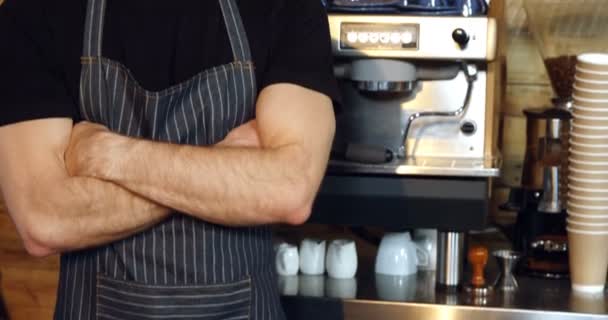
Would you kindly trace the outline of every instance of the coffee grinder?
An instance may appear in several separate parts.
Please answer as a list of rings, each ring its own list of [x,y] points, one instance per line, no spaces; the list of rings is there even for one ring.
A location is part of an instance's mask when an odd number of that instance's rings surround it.
[[[516,227],[513,235],[515,249],[524,253],[522,267],[526,273],[542,277],[559,278],[567,276],[568,272],[568,260],[566,222],[567,171],[568,167],[567,160],[571,114],[566,108],[545,108],[524,110],[527,122],[526,152],[524,162],[522,176],[522,187],[511,190],[510,209],[518,211]]]

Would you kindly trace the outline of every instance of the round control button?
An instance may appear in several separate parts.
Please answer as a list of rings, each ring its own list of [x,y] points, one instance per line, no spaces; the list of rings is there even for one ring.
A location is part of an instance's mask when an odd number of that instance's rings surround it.
[[[369,39],[369,34],[365,32],[360,32],[362,33],[358,33],[358,41],[361,43],[367,43]]]
[[[469,35],[465,30],[461,28],[458,28],[453,31],[452,36],[453,40],[459,45],[461,49],[465,49],[467,46],[470,40],[470,36]]]
[[[391,34],[391,43],[396,44],[400,44],[401,42],[401,35],[399,33],[395,32]]]
[[[413,36],[411,32],[405,32],[401,33],[401,42],[404,44],[409,44],[413,42]]]
[[[388,44],[390,41],[390,33],[386,32],[382,32],[381,34],[380,32],[380,42],[386,44]]]
[[[350,43],[356,43],[358,39],[358,36],[356,32],[348,32],[347,35],[347,41]]]
[[[379,33],[375,32],[371,32],[370,34],[369,32],[369,42],[374,44],[379,42]]]

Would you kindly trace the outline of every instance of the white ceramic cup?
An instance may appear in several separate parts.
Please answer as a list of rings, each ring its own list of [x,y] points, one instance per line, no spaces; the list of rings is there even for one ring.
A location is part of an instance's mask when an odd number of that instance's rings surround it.
[[[312,297],[323,297],[325,289],[325,277],[322,275],[301,275],[297,278],[299,278],[299,294],[303,296]]]
[[[278,275],[283,276],[294,276],[298,274],[299,266],[300,262],[299,259],[298,248],[294,245],[286,243],[281,243],[276,247],[275,252],[275,267]]]
[[[352,240],[339,239],[330,242],[327,250],[326,265],[327,272],[330,277],[337,279],[346,279],[353,278],[356,273],[358,265],[358,260],[355,242]]]
[[[437,258],[437,230],[433,229],[418,229],[414,231],[414,241],[418,247],[426,251],[427,255],[418,255],[417,260],[417,264],[418,270],[424,270],[429,271],[436,270]]]
[[[298,276],[279,276],[278,279],[278,283],[279,291],[282,295],[289,296],[294,296],[298,295],[299,281]]]
[[[357,288],[357,281],[353,278],[345,279],[327,278],[325,287],[326,291],[326,296],[333,298],[344,299],[352,299],[356,298]]]
[[[375,272],[381,274],[397,276],[405,276],[415,274],[417,271],[418,256],[429,259],[428,254],[424,249],[418,247],[412,240],[408,231],[402,233],[389,233],[385,234],[380,244],[376,258],[375,267]]]
[[[300,245],[300,270],[303,274],[310,275],[320,275],[324,274],[325,268],[326,243],[324,240],[312,239],[303,239]]]

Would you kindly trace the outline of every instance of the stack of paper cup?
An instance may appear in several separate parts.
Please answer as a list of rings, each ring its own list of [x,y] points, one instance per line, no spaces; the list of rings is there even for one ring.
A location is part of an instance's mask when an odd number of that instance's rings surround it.
[[[604,292],[608,267],[608,54],[582,54],[578,58],[574,88],[573,121],[570,142],[568,189],[568,202],[567,206],[569,215],[567,222],[569,241],[570,267],[573,290],[586,293],[599,293]]]

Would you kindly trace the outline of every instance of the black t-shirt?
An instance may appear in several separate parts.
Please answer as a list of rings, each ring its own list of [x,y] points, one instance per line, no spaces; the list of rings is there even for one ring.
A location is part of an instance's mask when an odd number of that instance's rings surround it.
[[[87,0],[7,0],[0,8],[0,125],[39,118],[58,117],[70,117],[79,120],[78,94],[86,4]],[[206,69],[229,62],[233,59],[218,0],[107,0],[104,34],[103,55],[126,65],[145,89],[157,91],[184,81]],[[252,52],[259,90],[274,83],[286,82],[300,85],[327,95],[335,101],[339,100],[337,85],[332,73],[332,60],[326,15],[319,0],[237,0]]]

